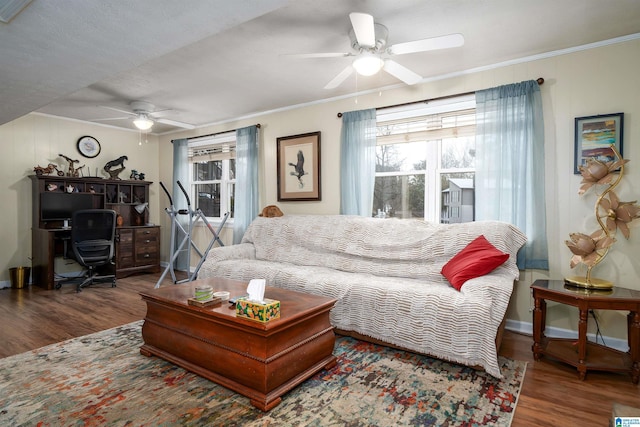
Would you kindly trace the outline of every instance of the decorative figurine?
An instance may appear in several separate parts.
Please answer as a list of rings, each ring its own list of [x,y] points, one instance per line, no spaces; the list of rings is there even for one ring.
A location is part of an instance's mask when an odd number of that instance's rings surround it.
[[[144,180],[145,176],[145,174],[134,169],[132,169],[131,173],[129,178],[133,180]]]
[[[124,162],[125,160],[129,160],[127,156],[122,156],[114,160],[110,161],[105,164],[104,169],[110,176],[111,179],[122,179],[117,176],[125,169]],[[117,166],[121,167],[117,169],[112,169]]]
[[[58,170],[56,165],[49,163],[47,167],[42,167],[38,166],[34,167],[34,172],[39,176],[44,175],[48,175],[54,172],[55,171],[58,176],[63,176],[64,172]]]
[[[74,165],[75,163],[79,163],[79,160],[75,160],[68,157],[62,154],[58,155],[63,158],[69,163],[67,175],[69,177],[79,177],[79,172],[85,165],[76,168]]]

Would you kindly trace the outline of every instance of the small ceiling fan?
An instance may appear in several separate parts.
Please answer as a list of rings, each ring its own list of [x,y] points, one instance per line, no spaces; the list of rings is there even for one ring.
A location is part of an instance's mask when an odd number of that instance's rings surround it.
[[[131,111],[121,109],[108,106],[101,106],[101,107],[127,114],[127,116],[121,117],[99,119],[95,119],[92,121],[106,121],[115,120],[132,119],[134,125],[141,130],[147,130],[151,128],[155,122],[161,123],[188,129],[195,129],[194,125],[182,122],[171,120],[165,118],[157,117],[159,114],[172,110],[163,110],[155,111],[155,106],[149,102],[143,101],[133,101],[130,103]]]
[[[382,69],[410,86],[422,80],[421,76],[387,57],[391,56],[457,47],[464,45],[464,38],[462,34],[453,34],[401,43],[387,46],[388,30],[384,25],[374,22],[373,16],[365,13],[353,13],[349,14],[352,26],[350,33],[351,45],[355,52],[339,53],[318,53],[289,55],[301,58],[355,57],[352,63],[344,69],[326,85],[324,89],[332,89],[337,87],[341,84],[355,71],[364,76],[374,75]]]

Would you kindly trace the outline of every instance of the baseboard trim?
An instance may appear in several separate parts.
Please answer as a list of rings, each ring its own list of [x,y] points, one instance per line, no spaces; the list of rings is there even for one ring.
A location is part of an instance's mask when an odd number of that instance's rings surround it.
[[[513,332],[525,334],[533,336],[533,326],[531,322],[515,321],[516,320],[507,319],[505,329]],[[545,335],[554,338],[563,338],[578,339],[578,332],[571,330],[549,326],[545,326]],[[624,352],[629,351],[629,346],[627,340],[605,336],[604,337],[604,341],[608,347]],[[602,338],[596,339],[596,334],[588,333],[586,338],[590,341],[602,344]]]

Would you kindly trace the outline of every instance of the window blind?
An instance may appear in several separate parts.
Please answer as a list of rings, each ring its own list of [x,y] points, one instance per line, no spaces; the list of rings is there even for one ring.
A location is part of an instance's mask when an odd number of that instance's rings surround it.
[[[226,160],[236,158],[236,140],[235,131],[232,131],[210,137],[192,140],[188,144],[188,158],[190,163],[196,163],[220,160]]]
[[[385,121],[377,120],[377,144],[381,145],[412,142],[437,140],[460,137],[474,136],[476,127],[475,122],[475,109],[464,110],[446,113],[442,113],[413,117],[409,119],[396,119]]]

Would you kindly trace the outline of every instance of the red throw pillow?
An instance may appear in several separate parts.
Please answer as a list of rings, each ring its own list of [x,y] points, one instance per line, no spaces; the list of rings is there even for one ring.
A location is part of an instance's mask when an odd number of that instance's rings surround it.
[[[481,234],[444,265],[441,272],[447,279],[455,289],[460,290],[462,286],[467,280],[487,274],[505,262],[509,257],[509,255],[500,251],[496,248]]]

